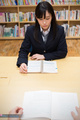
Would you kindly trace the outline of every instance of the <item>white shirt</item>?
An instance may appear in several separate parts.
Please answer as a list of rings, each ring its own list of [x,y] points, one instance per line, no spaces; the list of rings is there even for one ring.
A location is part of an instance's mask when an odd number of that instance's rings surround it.
[[[42,33],[42,37],[44,42],[46,43],[48,35],[48,34],[50,31],[50,29],[51,25],[50,25],[47,31],[43,31],[43,30],[40,25],[40,30]]]

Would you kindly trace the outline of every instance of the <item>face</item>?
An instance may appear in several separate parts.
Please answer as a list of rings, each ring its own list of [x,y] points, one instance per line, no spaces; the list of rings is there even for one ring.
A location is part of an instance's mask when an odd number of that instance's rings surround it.
[[[37,20],[39,24],[43,30],[44,31],[46,31],[49,27],[51,23],[52,18],[51,14],[47,11],[46,12],[46,16],[44,20],[44,15],[42,18],[38,18],[36,17]]]

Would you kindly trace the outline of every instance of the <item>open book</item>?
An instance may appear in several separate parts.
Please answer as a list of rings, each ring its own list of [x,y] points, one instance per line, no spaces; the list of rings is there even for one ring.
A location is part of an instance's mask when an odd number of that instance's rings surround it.
[[[23,107],[23,114],[21,119],[32,120],[30,119],[34,120],[32,119],[39,120],[48,120],[46,119],[55,120],[73,120],[73,119],[71,115],[71,111],[74,111],[77,115],[76,109],[75,111],[75,106],[79,106],[78,103],[77,94],[75,93],[64,93],[54,92],[43,90],[45,91],[39,91],[25,92],[24,96]]]
[[[57,73],[57,66],[56,61],[49,61],[41,60],[39,61],[28,61],[28,72],[38,72],[51,73]]]

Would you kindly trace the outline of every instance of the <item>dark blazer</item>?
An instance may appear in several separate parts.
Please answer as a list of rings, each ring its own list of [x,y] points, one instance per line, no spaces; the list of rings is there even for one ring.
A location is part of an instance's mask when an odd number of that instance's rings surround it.
[[[39,33],[38,37],[39,35],[39,41],[41,42],[37,42],[34,38],[34,34],[33,36],[34,31],[34,27],[36,26],[31,25],[33,26],[29,26],[27,29],[27,31],[25,35],[25,38],[22,44],[19,52],[19,56],[17,62],[17,66],[19,67],[21,63],[26,63],[27,65],[28,59],[28,54],[31,46],[32,46],[32,50],[31,55],[35,54],[38,53],[36,54],[40,54],[44,55],[46,61],[47,60],[51,60],[63,58],[66,56],[67,52],[67,46],[65,38],[64,29],[62,26],[57,25],[57,31],[55,39],[53,39],[53,30],[51,27],[50,30],[47,40],[46,44],[44,43],[42,37],[42,33],[41,33],[39,28]]]

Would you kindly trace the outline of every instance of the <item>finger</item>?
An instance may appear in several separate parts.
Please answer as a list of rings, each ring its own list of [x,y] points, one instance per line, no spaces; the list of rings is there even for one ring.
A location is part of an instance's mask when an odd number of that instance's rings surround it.
[[[17,114],[18,116],[19,114],[19,119],[23,113],[23,108],[19,108]]]
[[[79,115],[80,113],[80,106],[79,109],[76,105],[76,110],[78,113]]]
[[[20,66],[24,71],[27,71],[27,65],[25,64]]]
[[[35,58],[31,57],[31,61],[32,60]]]
[[[17,113],[22,115],[23,113],[23,109],[21,109],[18,111],[19,112]]]
[[[22,107],[18,107],[17,105],[17,108],[18,112],[21,108],[23,111],[23,108]]]
[[[22,74],[23,70],[22,67],[20,67],[20,71]]]
[[[76,116],[74,112],[71,112],[71,114],[74,119],[75,120]]]
[[[33,56],[30,58],[33,59],[35,57]]]
[[[27,69],[27,65],[25,64],[24,63],[24,68]]]
[[[32,55],[31,58],[32,58],[36,55]]]
[[[23,108],[16,106],[15,111],[16,109],[16,114],[17,112],[18,114],[21,109],[23,112]]]
[[[21,71],[20,73],[26,74],[28,72],[26,71]]]
[[[36,58],[36,60],[39,60],[39,58]]]
[[[32,55],[31,59],[32,57],[32,59],[36,57],[37,55],[38,54],[33,54],[35,55]]]
[[[35,57],[31,57],[31,60],[35,59],[33,58]]]
[[[26,71],[21,68],[20,69],[20,73],[27,73],[27,71]]]
[[[20,109],[22,108],[17,106],[14,108],[16,112]]]
[[[23,70],[21,71],[26,71],[27,73],[27,66],[25,65],[26,66],[21,66],[19,67]]]

